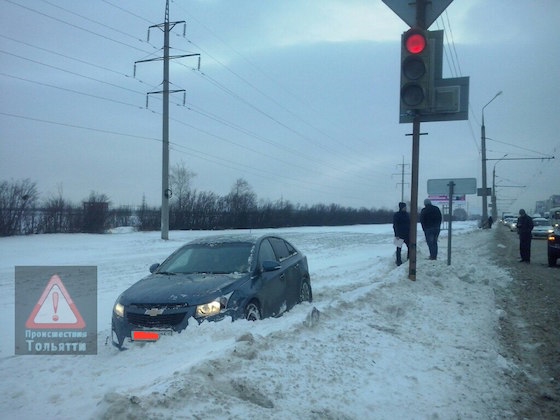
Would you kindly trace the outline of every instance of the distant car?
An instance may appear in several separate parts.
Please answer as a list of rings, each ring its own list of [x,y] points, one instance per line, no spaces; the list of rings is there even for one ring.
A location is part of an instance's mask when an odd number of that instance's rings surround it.
[[[516,231],[517,218],[508,218],[506,219],[505,220],[505,224],[510,230],[511,231]]]
[[[556,227],[560,227],[560,207],[554,207],[556,208],[551,208],[549,211],[549,215],[552,227],[553,225],[556,229]]]
[[[512,218],[516,220],[516,217],[512,214],[508,213],[504,213],[501,220],[502,224],[507,224],[506,221],[507,219],[511,219]]]
[[[555,266],[557,261],[560,257],[560,227],[558,227],[553,230],[553,232],[548,235],[548,241],[547,239],[548,244],[547,248],[548,256],[548,265],[551,267]]]
[[[533,220],[534,227],[532,231],[532,238],[547,238],[549,234],[554,230],[549,220],[541,217],[534,217]]]
[[[168,257],[161,265],[155,264],[150,267],[151,274],[131,286],[118,297],[113,307],[112,320],[112,342],[121,349],[125,340],[138,341],[155,341],[162,335],[167,335],[184,330],[190,322],[217,321],[224,318],[253,320],[280,315],[298,303],[312,300],[312,292],[307,259],[295,246],[280,237],[269,235],[258,237],[250,235],[234,235],[230,236],[214,236],[193,241],[181,247]]]

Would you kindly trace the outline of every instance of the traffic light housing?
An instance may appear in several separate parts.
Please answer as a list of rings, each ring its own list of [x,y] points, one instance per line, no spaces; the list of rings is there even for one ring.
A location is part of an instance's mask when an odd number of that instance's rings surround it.
[[[400,96],[400,111],[401,115],[408,114],[415,114],[418,110],[422,110],[428,108],[430,104],[430,85],[432,71],[431,66],[431,57],[428,32],[417,28],[412,28],[402,34],[401,53],[401,73]]]

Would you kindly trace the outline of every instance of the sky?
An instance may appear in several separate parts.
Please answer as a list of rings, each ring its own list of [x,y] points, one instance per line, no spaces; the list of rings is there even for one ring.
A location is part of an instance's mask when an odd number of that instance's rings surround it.
[[[441,231],[439,260],[428,260],[428,250],[423,237],[419,237],[416,282],[408,280],[408,263],[395,266],[392,225],[282,229],[273,231],[291,241],[308,258],[314,302],[297,305],[280,317],[253,322],[192,323],[180,334],[167,336],[154,343],[127,343],[128,350],[121,352],[105,341],[109,338],[112,307],[119,294],[148,273],[149,264],[160,261],[185,242],[209,232],[173,231],[168,241],[161,240],[157,232],[135,232],[119,229],[105,235],[65,234],[23,236],[0,238],[0,304],[6,317],[0,328],[0,367],[4,375],[0,385],[0,404],[4,418],[41,419],[45,418],[74,419],[77,413],[83,419],[156,418],[193,418],[342,419],[365,418],[385,419],[515,418],[519,403],[512,379],[523,377],[540,389],[547,380],[527,372],[527,366],[507,356],[500,343],[500,322],[515,322],[515,315],[505,311],[495,293],[511,286],[511,275],[491,262],[492,254],[510,245],[492,239],[498,229],[480,230],[474,221],[453,223],[451,265],[447,265],[447,230]],[[97,270],[97,355],[14,355],[14,336],[23,332],[14,327],[14,266],[95,266]],[[84,310],[70,288],[69,278],[61,274],[61,279],[81,314]],[[535,342],[520,343],[521,348],[536,349]],[[307,317],[315,307],[320,315],[313,321]]]
[[[199,54],[170,61],[170,102],[170,167],[184,166],[194,173],[192,188],[225,196],[240,177],[248,182],[260,201],[286,200],[304,205],[337,203],[342,206],[395,209],[400,200],[410,201],[411,124],[399,124],[400,36],[409,27],[380,0],[273,0],[265,2],[242,0],[177,0],[170,2],[170,22],[177,22],[170,34],[171,56]],[[0,5],[0,89],[0,181],[27,179],[36,182],[42,200],[60,195],[77,204],[94,192],[107,195],[113,205],[161,204],[162,178],[162,108],[163,52],[163,31],[158,27],[165,19],[165,1],[107,0],[1,0]],[[560,192],[557,181],[560,171],[557,111],[560,107],[556,19],[560,14],[560,3],[552,0],[528,2],[455,0],[429,29],[445,31],[444,78],[470,76],[469,119],[464,121],[422,123],[419,162],[419,203],[426,197],[428,179],[476,178],[479,189],[482,185],[481,124],[483,107],[486,133],[488,187],[495,183],[499,212],[534,208],[536,200],[545,200]],[[481,213],[482,198],[470,195],[465,206],[470,213]],[[487,105],[500,90],[502,94]]]

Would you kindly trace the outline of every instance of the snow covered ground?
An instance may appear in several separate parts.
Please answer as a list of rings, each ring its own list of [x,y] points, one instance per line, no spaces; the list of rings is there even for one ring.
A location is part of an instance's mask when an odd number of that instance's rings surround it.
[[[474,222],[453,223],[452,265],[448,266],[446,231],[440,239],[440,260],[429,262],[427,248],[419,228],[417,281],[408,280],[408,263],[395,267],[392,225],[282,229],[278,231],[308,256],[315,302],[301,304],[279,318],[253,322],[204,323],[152,344],[134,345],[124,353],[105,343],[109,335],[112,306],[120,292],[148,273],[149,264],[160,261],[183,243],[194,238],[223,232],[170,232],[170,241],[161,241],[159,232],[144,233],[121,231],[104,235],[46,235],[0,238],[0,306],[3,310],[0,349],[0,417],[25,419],[126,418],[191,418],[348,419],[458,419],[511,417],[509,377],[518,366],[501,356],[498,338],[498,319],[508,315],[496,309],[493,289],[507,286],[512,278],[489,261],[487,244],[493,231],[476,229]],[[98,354],[89,356],[14,356],[14,267],[32,265],[94,265],[98,267]],[[305,321],[314,306],[320,311],[319,323],[311,324]]]

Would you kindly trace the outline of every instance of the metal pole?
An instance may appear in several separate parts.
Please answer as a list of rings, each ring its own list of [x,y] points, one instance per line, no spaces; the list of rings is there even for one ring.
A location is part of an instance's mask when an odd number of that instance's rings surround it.
[[[448,251],[447,266],[451,265],[452,235],[452,211],[453,193],[455,184],[452,180],[448,185],[449,185],[449,210],[448,215],[449,213],[448,234]]]
[[[491,198],[492,204],[492,214],[493,222],[497,222],[497,203],[495,187],[496,169],[496,165],[494,165],[493,171],[492,190],[492,194]]]
[[[486,141],[485,132],[484,117],[484,113],[482,110],[481,142],[482,160],[482,214],[481,227],[485,228],[484,227],[487,222],[488,217],[487,208],[487,179],[486,156]]]
[[[415,116],[413,122],[413,138],[412,157],[411,196],[410,217],[409,248],[408,252],[409,256],[409,280],[416,281],[417,250],[417,233],[418,211],[418,185],[419,163],[419,151],[420,129],[420,120],[419,116]]]
[[[481,227],[486,226],[488,219],[487,186],[486,149],[486,138],[484,116],[484,109],[500,95],[502,94],[502,91],[499,91],[482,109],[481,141],[482,163],[482,214]]]
[[[164,29],[164,51],[163,62],[164,66],[163,75],[163,116],[162,141],[163,145],[162,158],[162,194],[161,217],[161,238],[165,240],[169,240],[169,0],[167,0],[166,7]]]

